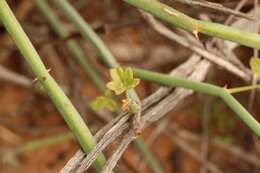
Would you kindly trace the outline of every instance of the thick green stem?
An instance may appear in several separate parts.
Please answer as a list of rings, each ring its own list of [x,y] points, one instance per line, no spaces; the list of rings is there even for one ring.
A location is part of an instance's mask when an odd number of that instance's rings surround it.
[[[43,86],[55,105],[62,115],[64,119],[69,126],[73,133],[76,137],[85,152],[88,153],[94,147],[96,143],[95,139],[86,125],[78,112],[50,74],[44,65],[35,49],[19,23],[8,5],[5,0],[0,0],[0,19],[14,41],[25,59],[27,61],[33,72],[36,76],[38,80]],[[96,169],[99,170],[101,169],[105,162],[105,159],[103,155],[100,155],[94,164]]]
[[[247,32],[237,29],[220,24],[194,19],[160,2],[155,0],[123,0],[126,2],[136,7],[148,12],[166,22],[170,24],[183,29],[190,32],[196,32],[205,34],[211,36],[220,38],[231,41],[236,42],[245,46],[251,47],[253,48],[260,49],[260,35],[258,34]]]
[[[146,80],[158,83],[163,85],[180,87],[188,89],[191,89],[195,91],[207,94],[220,97],[238,116],[259,138],[260,136],[260,124],[254,118],[226,89],[211,84],[195,81],[180,78],[154,72],[138,69],[134,69],[134,75],[144,80]]]
[[[84,53],[76,41],[70,40],[71,41],[67,41],[66,45],[68,49],[73,56],[83,68],[83,69],[101,92],[104,93],[106,89],[101,77],[99,76],[95,70],[90,64],[85,57]],[[53,30],[59,37],[64,38],[68,37],[69,33],[62,24],[57,17],[53,13],[49,6],[47,5],[45,0],[34,0],[37,7],[40,11],[46,18]]]
[[[84,21],[84,20],[67,1],[68,0],[51,0],[51,2],[57,6],[63,13],[77,28],[83,36],[85,38],[90,41],[93,46],[95,46],[96,49],[100,56],[105,63],[111,67],[117,67],[118,65],[118,63],[116,62],[114,57],[108,49],[103,42],[99,37],[93,30],[89,24]]]

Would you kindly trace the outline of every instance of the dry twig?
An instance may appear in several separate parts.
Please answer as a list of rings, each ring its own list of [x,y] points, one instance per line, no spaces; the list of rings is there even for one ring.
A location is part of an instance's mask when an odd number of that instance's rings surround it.
[[[221,4],[217,3],[209,2],[205,0],[175,0],[181,3],[182,3],[190,5],[194,5],[202,7],[204,7],[216,10],[227,14],[231,14],[235,16],[241,17],[246,19],[256,21],[256,17],[255,19],[254,17],[244,13],[240,12],[236,10],[231,9],[226,7]]]

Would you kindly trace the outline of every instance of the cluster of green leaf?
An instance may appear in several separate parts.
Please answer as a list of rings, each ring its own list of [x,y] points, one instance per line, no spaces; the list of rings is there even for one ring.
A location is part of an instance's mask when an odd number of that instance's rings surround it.
[[[110,69],[110,73],[112,80],[113,81],[108,82],[106,86],[107,86],[107,88],[115,92],[116,95],[119,95],[128,90],[134,88],[139,84],[140,80],[133,77],[133,72],[132,68],[128,67],[122,68],[124,67],[118,67],[120,68],[116,68]]]
[[[96,112],[100,110],[105,108],[112,112],[117,112],[119,109],[117,102],[113,99],[111,92],[108,90],[107,90],[104,95],[96,97],[94,101],[92,103],[91,101],[91,106],[92,110]]]
[[[120,109],[117,103],[114,99],[110,91],[112,91],[117,95],[119,95],[129,90],[134,88],[139,84],[140,80],[141,79],[134,78],[132,68],[128,67],[120,67],[116,68],[110,69],[110,75],[112,80],[105,85],[108,89],[103,96],[98,96],[91,104],[91,106],[92,110],[96,112],[100,110],[105,108],[112,112],[116,112]]]

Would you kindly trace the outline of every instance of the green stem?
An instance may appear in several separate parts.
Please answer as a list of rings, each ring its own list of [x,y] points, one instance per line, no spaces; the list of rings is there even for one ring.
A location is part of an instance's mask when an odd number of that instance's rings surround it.
[[[67,0],[51,0],[52,3],[56,5],[59,9],[77,28],[84,38],[85,38],[91,42],[91,43],[96,49],[102,59],[105,63],[111,67],[117,67],[118,65],[118,63],[116,62],[114,57],[109,50],[105,45],[101,39],[99,37],[93,30],[89,24],[84,21],[84,20],[76,10],[69,4]]]
[[[195,81],[185,79],[171,76],[155,72],[148,71],[140,69],[134,69],[134,75],[144,80],[146,80],[169,86],[182,87],[187,89],[191,89],[195,91],[215,96],[219,97],[230,107],[247,126],[259,137],[260,137],[260,125],[254,118],[237,100],[225,89],[211,84]]]
[[[233,94],[247,91],[251,90],[258,89],[260,88],[260,85],[249,85],[251,86],[246,86],[234,88],[230,88],[226,89],[230,94]]]
[[[76,41],[71,40],[66,42],[66,45],[68,49],[73,56],[83,68],[83,69],[101,92],[104,93],[106,89],[101,77],[98,74],[95,70],[90,64],[85,57],[84,53]],[[55,33],[61,38],[65,38],[69,36],[69,33],[62,24],[57,17],[53,13],[51,9],[47,4],[45,0],[34,0],[36,5],[36,6],[45,17]]]
[[[154,0],[123,0],[126,2],[136,7],[148,12],[166,22],[170,24],[183,29],[187,31],[192,32],[196,31],[207,35],[220,38],[231,41],[236,42],[245,46],[251,47],[253,48],[260,49],[260,35],[258,34],[248,32],[237,29],[220,24],[215,23],[206,21],[198,20],[190,17],[158,1]]]
[[[85,152],[88,153],[96,144],[95,139],[86,125],[80,115],[71,102],[49,73],[41,60],[41,59],[34,47],[14,15],[5,0],[0,0],[0,19],[14,41],[25,59],[27,61],[33,72],[36,76],[38,80],[43,86],[68,125],[79,142]],[[94,165],[97,170],[100,170],[105,163],[105,159],[103,155],[100,155],[95,162]]]

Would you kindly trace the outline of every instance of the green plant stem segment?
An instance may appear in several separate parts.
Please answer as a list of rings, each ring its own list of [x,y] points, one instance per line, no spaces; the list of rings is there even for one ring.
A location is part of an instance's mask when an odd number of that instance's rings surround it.
[[[258,89],[260,88],[260,85],[253,85],[249,86],[245,86],[241,87],[231,88],[226,89],[230,94],[234,94],[247,91],[251,90]]]
[[[97,73],[96,71],[90,64],[85,57],[84,53],[76,41],[70,40],[66,42],[66,45],[68,49],[73,56],[83,68],[83,69],[101,92],[104,93],[106,89],[104,84],[101,78]],[[62,24],[59,20],[53,13],[51,9],[47,4],[45,0],[34,0],[36,6],[39,10],[46,18],[53,30],[59,37],[64,38],[68,37],[69,33]]]
[[[159,73],[135,68],[134,71],[134,75],[144,80],[155,82],[164,85],[171,86],[180,87],[193,90],[199,92],[219,97],[230,107],[247,126],[259,137],[260,137],[260,125],[248,111],[230,94],[227,89],[216,86],[211,84],[195,81],[185,79],[171,76]]]
[[[211,36],[216,37],[235,42],[253,48],[260,49],[260,35],[258,34],[248,32],[237,29],[220,24],[215,23],[206,21],[198,20],[190,17],[156,0],[123,0],[131,5],[150,13],[155,16],[168,23],[172,25],[183,29],[190,32],[202,33]]]
[[[35,49],[19,23],[5,0],[0,0],[0,19],[19,49],[26,61],[27,61],[33,72],[36,76],[38,80],[42,85],[62,115],[64,119],[81,145],[83,150],[87,153],[96,145],[95,139],[86,125],[78,112],[67,97],[59,86],[49,73],[49,72],[44,65]],[[105,163],[105,159],[103,155],[100,155],[94,163],[94,167],[98,170],[102,170],[101,169]]]
[[[84,21],[84,20],[76,10],[69,4],[67,0],[51,0],[52,3],[56,5],[61,12],[75,25],[79,31],[83,36],[85,38],[91,42],[91,43],[96,49],[98,53],[100,58],[108,65],[111,67],[117,67],[119,66],[114,57],[106,46],[96,33],[93,30],[89,24]]]

